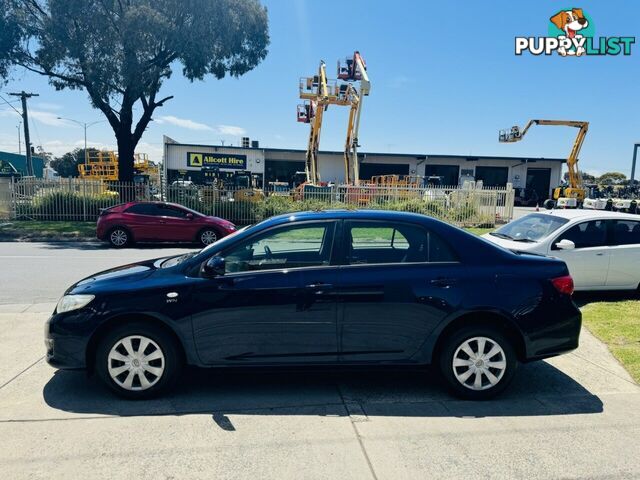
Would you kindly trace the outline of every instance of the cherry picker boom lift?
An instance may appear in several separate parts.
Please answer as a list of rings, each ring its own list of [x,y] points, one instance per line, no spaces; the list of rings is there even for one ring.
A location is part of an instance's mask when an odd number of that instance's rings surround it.
[[[351,58],[346,60],[345,66],[341,66],[338,61],[338,81],[327,80],[325,63],[321,60],[317,76],[302,78],[300,82],[300,98],[306,102],[298,106],[297,113],[297,122],[310,123],[310,132],[306,156],[305,170],[307,178],[306,184],[317,185],[321,182],[318,164],[319,144],[324,112],[329,105],[350,106],[344,155],[345,171],[345,183],[351,185],[359,185],[359,169],[357,155],[359,129],[363,99],[370,91],[370,83],[365,63],[357,50]],[[359,82],[359,88],[355,87],[354,82]]]
[[[586,191],[583,185],[583,181],[578,168],[579,153],[589,127],[589,123],[585,121],[551,120],[547,120],[533,119],[528,122],[525,127],[521,130],[518,126],[514,126],[509,129],[499,131],[499,142],[504,143],[513,143],[522,140],[532,125],[565,126],[578,128],[578,132],[570,153],[567,159],[567,163],[569,178],[568,185],[562,185],[555,188],[553,192],[553,199],[549,199],[544,202],[545,208],[550,209],[555,207],[568,208],[576,208],[582,205],[586,195]]]

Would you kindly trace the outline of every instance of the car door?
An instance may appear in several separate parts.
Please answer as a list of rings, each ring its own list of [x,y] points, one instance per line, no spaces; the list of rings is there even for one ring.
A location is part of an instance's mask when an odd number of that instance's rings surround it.
[[[610,245],[610,257],[609,268],[606,283],[607,287],[614,289],[618,288],[623,289],[636,289],[640,282],[640,221],[628,220],[612,220],[611,238]]]
[[[333,290],[336,280],[338,267],[333,264],[332,253],[336,224],[333,220],[275,227],[229,247],[220,253],[225,259],[225,275],[211,279],[202,279],[195,287],[193,298],[194,313],[192,319],[195,342],[202,362],[209,364],[223,363],[244,364],[249,363],[276,364],[309,363],[333,363],[337,361],[336,298]]]
[[[578,223],[570,227],[559,235],[551,244],[549,254],[565,261],[574,280],[575,288],[580,289],[592,289],[605,287],[610,263],[610,249],[607,243],[607,234],[608,224],[606,220],[591,220]],[[562,240],[571,240],[576,247],[572,249],[561,249],[556,245]]]
[[[185,242],[194,240],[196,233],[193,228],[193,219],[187,216],[187,211],[176,206],[164,204],[157,204],[158,216],[158,220],[160,236],[159,240],[172,241],[180,241]]]
[[[452,249],[439,237],[419,226],[409,224],[369,221],[345,221],[342,244],[344,253],[340,270],[338,291],[339,305],[338,326],[340,345],[340,361],[346,363],[397,361],[407,361],[415,354],[436,326],[448,313],[452,304],[459,303],[460,293],[457,285],[457,278],[462,267]]]
[[[156,240],[161,233],[157,205],[154,203],[136,203],[129,208],[123,213],[124,226],[128,228],[132,232],[133,236],[136,241]]]

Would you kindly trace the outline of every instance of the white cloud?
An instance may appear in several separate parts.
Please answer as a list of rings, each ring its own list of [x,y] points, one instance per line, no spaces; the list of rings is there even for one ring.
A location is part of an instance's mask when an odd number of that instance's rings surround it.
[[[214,127],[188,119],[181,118],[170,115],[165,115],[154,119],[157,124],[167,124],[195,131],[209,131],[220,135],[235,136],[243,136],[247,134],[246,130],[242,127],[230,125],[217,125]]]
[[[19,120],[22,116],[14,110],[9,108],[4,109],[0,110],[0,117],[14,117]]]
[[[388,85],[390,88],[397,89],[401,89],[405,87],[414,82],[413,78],[400,74],[392,77]]]
[[[169,115],[158,117],[155,121],[160,124],[168,124],[176,126],[187,129],[199,131],[214,131],[214,129],[208,125],[190,120],[177,117]]]
[[[28,113],[29,116],[37,121],[46,125],[59,127],[66,126],[72,125],[67,121],[58,117],[58,115],[54,113],[46,111],[34,110],[29,110]]]
[[[39,102],[34,105],[37,107],[44,110],[61,110],[62,106],[58,104],[54,103],[46,102]]]
[[[247,133],[245,129],[241,127],[236,126],[224,125],[217,125],[215,129],[216,132],[222,135],[237,136],[243,136]]]

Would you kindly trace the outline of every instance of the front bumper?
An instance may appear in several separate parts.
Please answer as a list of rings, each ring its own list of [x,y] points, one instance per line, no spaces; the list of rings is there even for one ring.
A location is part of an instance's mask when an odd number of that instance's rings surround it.
[[[61,369],[82,369],[87,367],[86,356],[87,346],[93,330],[93,323],[91,319],[94,312],[86,308],[63,314],[53,314],[45,324],[45,337],[46,361],[53,367]]]

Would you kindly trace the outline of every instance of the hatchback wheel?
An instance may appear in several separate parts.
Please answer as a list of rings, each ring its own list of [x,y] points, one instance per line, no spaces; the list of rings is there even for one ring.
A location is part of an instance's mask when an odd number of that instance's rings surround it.
[[[100,378],[114,391],[121,396],[132,399],[149,398],[170,387],[175,381],[181,366],[180,357],[173,339],[162,330],[145,323],[124,325],[113,330],[106,335],[100,343],[96,353],[96,370]]]
[[[517,365],[517,359],[512,345],[499,330],[489,327],[466,327],[457,331],[446,340],[440,354],[439,363],[441,374],[451,389],[460,397],[479,400],[491,398],[505,389],[513,378]]]
[[[122,248],[129,244],[130,240],[130,236],[127,230],[121,227],[115,227],[110,231],[109,236],[109,241],[112,246],[116,248]]]
[[[203,246],[207,246],[217,241],[218,239],[218,235],[216,231],[212,229],[206,229],[201,231],[199,237],[199,241]]]

